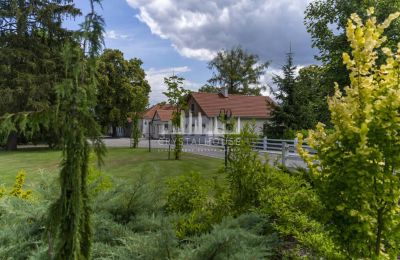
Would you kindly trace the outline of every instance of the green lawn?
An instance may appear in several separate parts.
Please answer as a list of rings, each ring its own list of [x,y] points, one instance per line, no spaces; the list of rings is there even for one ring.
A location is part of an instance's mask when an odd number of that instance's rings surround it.
[[[141,175],[150,180],[156,182],[161,182],[170,177],[175,176],[192,171],[198,172],[207,177],[215,176],[223,164],[222,160],[184,153],[181,161],[169,160],[167,152],[154,150],[150,154],[147,149],[113,148],[109,148],[105,158],[105,164],[102,168],[103,172],[117,180],[128,183],[134,183],[137,178]],[[17,173],[20,169],[25,169],[27,173],[26,183],[30,186],[34,186],[36,177],[41,173],[52,178],[58,177],[58,166],[61,159],[61,151],[37,150],[22,150],[14,152],[0,152],[0,183],[9,186],[13,184]]]

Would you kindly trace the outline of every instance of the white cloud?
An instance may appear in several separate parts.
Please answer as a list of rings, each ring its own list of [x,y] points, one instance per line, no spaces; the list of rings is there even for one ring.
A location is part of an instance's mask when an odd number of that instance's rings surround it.
[[[115,40],[120,39],[128,39],[129,37],[128,35],[124,34],[120,34],[113,30],[108,30],[104,33],[104,37],[106,38]]]
[[[251,52],[259,55],[262,60],[273,60],[273,67],[279,67],[282,63],[291,43],[294,51],[296,63],[304,64],[312,62],[314,51],[312,52],[310,39],[303,24],[304,9],[311,0],[210,0],[206,1],[190,0],[127,0],[130,6],[138,10],[137,18],[148,26],[152,33],[164,39],[169,39],[173,47],[183,56],[203,60],[210,60],[219,49],[240,45]]]
[[[164,78],[173,75],[173,74],[184,77],[183,73],[184,74],[191,71],[189,67],[185,66],[180,67],[176,67],[157,69],[152,68],[146,71],[146,77],[151,87],[150,99],[150,103],[153,104],[164,101],[167,101],[165,96],[163,93],[168,89],[164,82]],[[186,80],[184,82],[184,88],[189,89],[195,91],[200,87],[200,84]]]

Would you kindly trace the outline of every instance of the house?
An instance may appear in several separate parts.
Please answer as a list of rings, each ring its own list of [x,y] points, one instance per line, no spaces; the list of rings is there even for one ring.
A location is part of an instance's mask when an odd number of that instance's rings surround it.
[[[223,89],[221,93],[192,93],[188,98],[188,110],[185,114],[185,134],[216,135],[220,135],[224,133],[225,127],[225,123],[221,122],[220,117],[221,113],[230,113],[234,123],[234,128],[232,132],[239,133],[245,124],[253,122],[255,123],[255,129],[257,133],[262,134],[265,122],[271,117],[274,105],[274,101],[270,98],[266,96],[251,96],[228,94],[227,90]]]
[[[151,107],[144,112],[142,118],[140,122],[140,127],[143,137],[148,138],[149,136],[156,139],[167,134],[170,129],[172,129],[172,125],[171,121],[172,117],[172,113],[174,108],[171,104],[160,103]]]
[[[262,134],[265,122],[270,118],[275,104],[273,100],[266,96],[255,96],[235,95],[229,94],[224,90],[220,93],[192,93],[187,97],[188,109],[181,114],[181,124],[178,129],[174,129],[171,122],[174,106],[167,104],[157,104],[146,111],[143,116],[142,131],[145,137],[151,136],[153,138],[165,137],[170,134],[178,132],[186,136],[200,135],[205,136],[222,136],[225,132],[225,123],[220,120],[221,113],[227,113],[231,115],[231,119],[234,123],[231,132],[238,134],[246,123],[255,123],[255,129],[257,133]]]

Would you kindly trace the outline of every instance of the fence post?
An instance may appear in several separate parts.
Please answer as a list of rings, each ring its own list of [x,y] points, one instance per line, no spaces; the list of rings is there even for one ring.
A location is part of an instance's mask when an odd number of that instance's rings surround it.
[[[296,154],[298,154],[297,147],[298,144],[298,140],[297,136],[294,140],[294,150]]]
[[[286,156],[287,150],[286,152],[287,144],[286,142],[282,142],[282,165],[285,166],[286,166]]]
[[[263,139],[263,150],[266,151],[267,151],[267,139],[266,135]]]

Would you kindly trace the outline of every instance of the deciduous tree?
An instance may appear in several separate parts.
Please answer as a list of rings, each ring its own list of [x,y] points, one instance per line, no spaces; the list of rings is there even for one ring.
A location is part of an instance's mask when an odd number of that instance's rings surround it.
[[[113,136],[116,136],[116,127],[125,125],[129,116],[133,117],[132,119],[137,121],[139,115],[146,107],[148,103],[148,96],[150,91],[150,87],[145,77],[145,72],[141,67],[142,61],[138,59],[125,60],[123,53],[119,50],[106,49],[100,58],[98,69],[99,82],[98,103],[96,111],[99,121],[103,128],[107,128],[111,125],[113,129]]]
[[[185,110],[187,106],[187,102],[186,99],[190,92],[182,87],[184,79],[175,75],[163,79],[168,88],[167,92],[162,93],[167,96],[169,104],[173,105],[174,109],[172,117],[172,124],[176,131],[180,127],[181,123],[181,112]],[[183,138],[181,134],[177,133],[175,136],[175,147],[174,152],[175,156],[175,160],[179,160],[181,156],[183,144]]]
[[[336,93],[329,101],[329,107],[333,129],[327,132],[323,124],[319,124],[316,131],[312,131],[308,140],[311,147],[317,151],[316,156],[310,156],[299,146],[299,150],[306,161],[316,182],[316,186],[326,206],[331,222],[335,228],[337,239],[348,254],[349,258],[383,258],[396,259],[400,253],[400,208],[399,204],[400,194],[400,138],[398,134],[400,130],[400,42],[395,50],[385,46],[389,38],[383,35],[385,29],[390,28],[390,23],[400,16],[400,12],[391,15],[383,23],[377,24],[378,17],[373,16],[374,9],[370,8],[365,24],[358,15],[353,14],[348,22],[346,33],[352,52],[343,54],[343,60],[350,73],[350,85],[344,88],[345,93],[341,92],[336,84]],[[379,57],[384,57],[384,62],[379,61]]]
[[[230,94],[255,95],[260,95],[261,91],[265,89],[265,87],[261,85],[260,78],[265,72],[268,66],[268,62],[261,63],[257,55],[251,54],[239,47],[236,47],[229,50],[223,50],[218,52],[214,59],[209,62],[208,68],[213,71],[213,76],[207,82],[213,86],[220,87],[227,87]],[[207,88],[206,90],[215,90],[212,88]]]
[[[317,57],[326,67],[324,78],[326,79],[325,86],[329,88],[331,95],[334,92],[333,87],[336,81],[341,88],[349,84],[349,74],[342,62],[342,53],[351,51],[350,45],[346,38],[346,32],[347,21],[352,13],[357,13],[365,17],[365,10],[371,6],[375,6],[375,12],[378,22],[383,22],[386,18],[388,14],[398,11],[400,8],[400,0],[371,0],[367,1],[353,0],[317,0],[310,3],[307,8],[305,14],[305,24],[312,38],[312,46],[320,50]],[[388,39],[387,44],[394,48],[400,39],[400,21],[394,21],[386,32]]]

